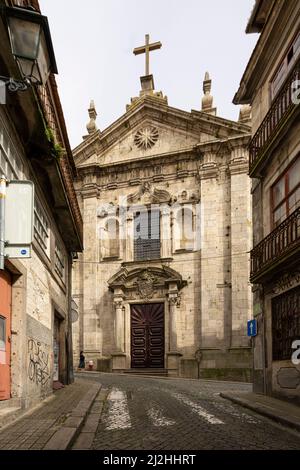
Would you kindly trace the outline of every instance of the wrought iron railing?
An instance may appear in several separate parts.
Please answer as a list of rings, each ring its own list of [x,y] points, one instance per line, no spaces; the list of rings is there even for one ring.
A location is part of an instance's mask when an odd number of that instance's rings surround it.
[[[300,206],[285,220],[263,240],[251,251],[251,281],[253,282],[264,273],[273,265],[277,265],[277,262],[285,258],[290,253],[294,254],[295,248],[300,250]]]
[[[251,141],[249,150],[250,154],[250,175],[252,175],[257,165],[269,144],[271,143],[285,120],[298,104],[293,102],[294,84],[300,80],[300,60],[299,58],[294,67],[290,73],[277,97],[272,104],[270,109],[267,114],[256,133],[253,137]]]

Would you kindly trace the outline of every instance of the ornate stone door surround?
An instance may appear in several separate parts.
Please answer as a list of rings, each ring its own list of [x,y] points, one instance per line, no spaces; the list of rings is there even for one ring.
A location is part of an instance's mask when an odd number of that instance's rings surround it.
[[[112,356],[112,367],[114,371],[128,369],[131,363],[130,352],[130,304],[135,303],[141,303],[164,302],[166,319],[165,330],[165,340],[166,362],[169,375],[178,375],[179,369],[179,360],[181,355],[178,350],[177,337],[177,312],[180,307],[180,291],[187,284],[179,273],[169,267],[158,262],[150,266],[143,263],[137,267],[135,262],[132,267],[124,267],[109,280],[108,284],[113,297],[114,311],[114,329],[115,347]]]

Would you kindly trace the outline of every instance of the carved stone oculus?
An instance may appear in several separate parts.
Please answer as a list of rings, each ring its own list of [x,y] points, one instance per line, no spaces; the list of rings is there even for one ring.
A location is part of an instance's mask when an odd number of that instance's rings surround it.
[[[141,129],[135,134],[134,141],[135,145],[139,148],[146,150],[152,148],[158,140],[159,136],[158,128],[154,127],[146,127]]]

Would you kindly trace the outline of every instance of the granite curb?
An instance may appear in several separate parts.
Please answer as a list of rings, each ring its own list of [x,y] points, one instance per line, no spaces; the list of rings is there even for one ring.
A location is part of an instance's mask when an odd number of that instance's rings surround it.
[[[261,400],[267,401],[269,397],[262,396],[252,393],[253,394],[238,395],[231,392],[220,392],[221,397],[250,410],[254,411],[259,414],[283,425],[294,429],[300,432],[300,408],[297,410],[297,407],[284,402],[282,404],[280,400],[271,398],[269,403],[263,403],[258,401]],[[290,415],[282,408],[288,409],[290,406]],[[296,409],[298,412],[298,417],[294,415]],[[278,403],[278,407],[276,407],[276,400]]]
[[[44,447],[43,450],[65,450],[70,449],[78,436],[85,423],[87,417],[103,385],[93,383],[89,391],[84,396],[73,410],[71,414],[59,430],[57,430]]]
[[[106,401],[109,391],[110,390],[102,388],[98,394],[91,408],[82,428],[81,429],[73,445],[72,450],[91,450],[101,417],[105,401]]]

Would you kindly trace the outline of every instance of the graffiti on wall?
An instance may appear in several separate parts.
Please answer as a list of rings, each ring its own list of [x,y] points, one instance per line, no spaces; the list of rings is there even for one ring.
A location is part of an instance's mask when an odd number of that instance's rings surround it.
[[[33,339],[28,339],[28,376],[30,381],[38,385],[45,386],[48,382],[50,378],[49,354],[41,343]]]

